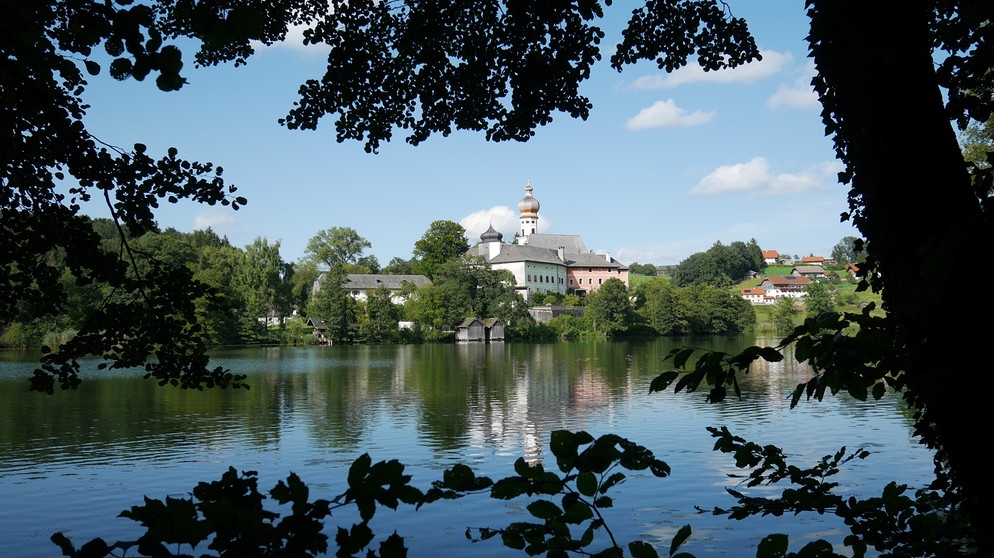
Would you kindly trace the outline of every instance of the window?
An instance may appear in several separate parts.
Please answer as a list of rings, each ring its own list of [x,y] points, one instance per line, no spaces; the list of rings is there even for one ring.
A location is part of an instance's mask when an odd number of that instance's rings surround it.
[[[603,279],[599,277],[598,282],[599,285],[603,283]]]
[[[571,277],[569,285],[570,283],[571,287],[574,283],[574,278],[573,280]]]

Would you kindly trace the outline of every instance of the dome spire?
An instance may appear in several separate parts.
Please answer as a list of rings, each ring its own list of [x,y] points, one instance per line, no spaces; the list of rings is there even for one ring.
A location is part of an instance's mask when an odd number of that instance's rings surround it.
[[[491,222],[490,226],[485,232],[481,234],[480,238],[482,243],[498,242],[502,241],[503,237],[502,233],[494,229]]]
[[[524,240],[531,234],[536,234],[538,231],[538,212],[540,208],[540,203],[532,195],[533,190],[529,176],[525,190],[525,195],[519,202],[518,207],[520,214],[519,219],[521,224],[520,233],[520,237]]]

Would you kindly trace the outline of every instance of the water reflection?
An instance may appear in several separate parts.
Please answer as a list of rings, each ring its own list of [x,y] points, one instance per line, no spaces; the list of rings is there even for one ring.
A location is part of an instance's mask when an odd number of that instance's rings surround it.
[[[614,431],[652,449],[674,467],[673,478],[644,485],[634,480],[626,489],[635,495],[630,512],[646,519],[627,526],[633,536],[669,533],[673,522],[687,521],[695,506],[730,505],[723,490],[734,470],[731,458],[713,452],[704,427],[723,424],[750,440],[781,444],[793,458],[816,458],[846,445],[863,444],[893,464],[881,473],[880,462],[858,463],[840,477],[845,485],[872,492],[875,480],[888,477],[918,485],[932,471],[929,456],[910,439],[910,420],[896,397],[869,404],[840,395],[819,403],[805,402],[789,413],[789,393],[811,373],[791,356],[779,363],[758,363],[741,380],[744,395],[718,404],[705,404],[704,394],[648,394],[649,381],[667,368],[664,358],[674,346],[692,346],[732,352],[758,340],[740,337],[667,340],[600,341],[534,344],[505,343],[445,345],[350,346],[223,350],[214,355],[219,364],[248,375],[251,390],[183,391],[159,387],[131,372],[99,373],[91,366],[80,390],[47,396],[25,392],[36,354],[0,352],[0,494],[19,495],[17,502],[3,501],[0,514],[0,555],[50,555],[44,543],[29,543],[15,535],[31,524],[40,538],[66,525],[90,536],[107,535],[105,521],[140,499],[140,495],[184,494],[199,480],[215,477],[227,464],[280,476],[295,470],[317,489],[337,493],[344,468],[362,451],[378,459],[395,458],[431,475],[456,462],[470,462],[486,475],[505,475],[516,458],[544,459],[549,432],[558,428],[585,429],[596,435]],[[713,548],[738,544],[719,520],[711,519],[694,532],[714,532]],[[84,518],[72,516],[63,504],[67,498],[93,511]],[[44,523],[30,524],[31,518],[48,517]]]

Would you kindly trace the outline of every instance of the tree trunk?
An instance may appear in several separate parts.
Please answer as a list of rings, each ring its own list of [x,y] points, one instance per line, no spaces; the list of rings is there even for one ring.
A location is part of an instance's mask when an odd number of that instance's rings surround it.
[[[932,57],[929,24],[934,5],[926,1],[809,0],[811,51],[819,71],[814,83],[822,98],[824,122],[851,179],[850,206],[853,221],[866,238],[869,260],[876,263],[882,282],[884,307],[894,325],[895,345],[906,351],[907,398],[919,412],[917,426],[924,442],[935,448],[961,495],[983,556],[994,550],[991,539],[994,527],[982,510],[994,495],[986,470],[985,444],[976,434],[989,423],[990,396],[983,379],[988,360],[982,348],[989,342],[981,325],[993,312],[992,297],[964,295],[970,287],[968,267],[989,250],[990,230],[973,189],[940,91]]]

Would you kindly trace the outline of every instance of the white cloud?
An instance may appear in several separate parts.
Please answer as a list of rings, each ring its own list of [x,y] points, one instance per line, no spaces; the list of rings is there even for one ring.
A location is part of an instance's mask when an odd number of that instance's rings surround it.
[[[658,101],[651,106],[642,110],[635,116],[627,121],[625,125],[630,130],[638,130],[657,127],[682,126],[695,126],[707,123],[713,119],[716,113],[714,111],[708,112],[696,111],[690,114],[684,109],[678,107],[673,99],[668,99],[664,101]]]
[[[840,164],[833,161],[814,165],[797,174],[787,173],[774,173],[764,157],[756,157],[748,162],[721,166],[704,177],[690,190],[689,194],[710,195],[737,192],[748,192],[758,195],[786,195],[824,188],[826,178],[838,172],[841,168]]]
[[[479,240],[480,235],[492,225],[494,229],[502,233],[506,242],[510,242],[519,226],[519,221],[517,213],[507,206],[496,206],[486,210],[479,210],[468,215],[459,220],[459,224],[465,228],[470,245],[476,244]],[[548,221],[542,218],[541,225],[544,230],[548,230]]]
[[[810,83],[815,70],[813,64],[807,64],[804,73],[792,84],[781,83],[774,94],[768,99],[766,104],[769,109],[774,110],[782,108],[795,108],[802,109],[815,108],[820,105],[817,95]]]
[[[695,63],[691,63],[668,74],[644,76],[635,80],[632,84],[631,88],[644,90],[673,88],[684,84],[701,83],[753,83],[782,71],[793,59],[791,53],[780,53],[773,51],[761,51],[763,59],[732,68],[715,71],[705,71]]]
[[[304,32],[308,27],[305,25],[296,25],[289,28],[283,41],[278,42],[271,45],[266,45],[257,41],[252,41],[252,46],[257,52],[268,48],[277,49],[285,49],[294,51],[309,56],[324,56],[331,48],[324,44],[304,44]]]
[[[206,210],[195,216],[193,230],[202,230],[210,228],[217,232],[228,230],[236,223],[236,219],[231,214],[213,210]]]

